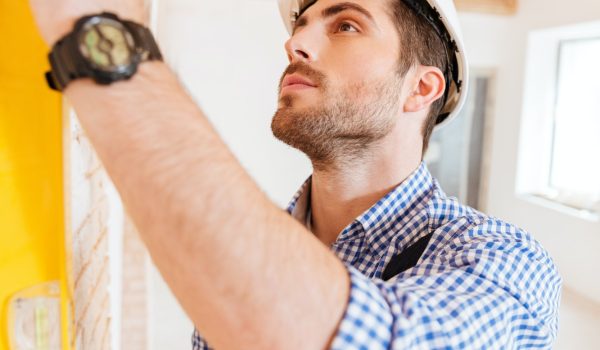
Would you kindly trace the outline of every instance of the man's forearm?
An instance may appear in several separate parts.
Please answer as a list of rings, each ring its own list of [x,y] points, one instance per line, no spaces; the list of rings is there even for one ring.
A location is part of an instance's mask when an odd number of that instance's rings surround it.
[[[211,343],[218,348],[268,348],[303,349],[324,347],[335,330],[346,304],[349,287],[348,276],[341,262],[301,225],[272,203],[249,177],[168,68],[161,62],[142,63],[138,73],[129,81],[102,87],[87,80],[75,81],[64,91],[121,195],[128,212],[136,224],[156,265],[188,314]]]

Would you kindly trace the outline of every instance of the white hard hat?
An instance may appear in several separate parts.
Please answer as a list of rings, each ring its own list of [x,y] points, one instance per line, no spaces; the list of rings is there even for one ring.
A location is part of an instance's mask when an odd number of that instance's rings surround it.
[[[462,36],[455,7],[452,0],[398,0],[403,2],[418,15],[422,17],[431,25],[442,40],[448,53],[448,70],[444,73],[446,80],[445,102],[437,121],[437,128],[446,124],[459,113],[465,101],[468,89],[468,66],[464,48]],[[279,0],[279,8],[287,30],[291,35],[296,19],[308,8],[318,0]]]

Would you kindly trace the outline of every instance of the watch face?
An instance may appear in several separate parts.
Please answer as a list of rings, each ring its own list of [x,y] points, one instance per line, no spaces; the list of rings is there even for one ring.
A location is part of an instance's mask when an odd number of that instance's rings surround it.
[[[134,42],[133,38],[127,29],[118,21],[103,17],[94,17],[87,22],[83,27],[80,33],[79,40],[79,49],[82,55],[97,68],[106,71],[118,72],[124,70],[135,61],[136,57]]]

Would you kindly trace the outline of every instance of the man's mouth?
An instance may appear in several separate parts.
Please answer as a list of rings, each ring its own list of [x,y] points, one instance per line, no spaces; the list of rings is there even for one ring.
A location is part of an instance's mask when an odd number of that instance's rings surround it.
[[[298,74],[292,74],[286,76],[283,80],[281,86],[281,92],[288,91],[286,92],[293,91],[301,90],[318,87],[318,86],[308,79]]]

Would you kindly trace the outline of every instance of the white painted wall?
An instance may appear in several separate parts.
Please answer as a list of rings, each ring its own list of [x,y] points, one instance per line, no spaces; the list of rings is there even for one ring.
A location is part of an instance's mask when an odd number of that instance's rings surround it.
[[[275,0],[198,1],[194,0],[164,0],[159,3],[159,35],[164,53],[230,147],[257,182],[274,201],[283,206],[310,172],[309,162],[300,154],[274,139],[270,131],[270,120],[275,109],[277,80],[287,63],[282,47],[287,35],[281,23]],[[600,0],[522,0],[517,16],[505,17],[465,14],[460,15],[472,66],[497,68],[496,103],[489,190],[487,207],[490,214],[506,219],[533,232],[555,259],[568,287],[600,303],[600,281],[596,266],[600,266],[600,254],[596,253],[600,243],[600,224],[579,219],[523,200],[515,194],[515,189],[527,32],[531,30],[600,19]],[[163,309],[175,305],[171,295],[155,273],[157,286],[151,291],[154,300],[152,338],[156,348],[189,348],[189,338],[184,330],[191,329],[191,324],[181,311],[166,314]],[[564,304],[570,324],[560,326],[570,331],[560,335],[556,348],[572,348],[571,339],[578,339],[578,349],[599,342],[598,335],[575,326],[580,322],[599,319],[580,303]]]
[[[188,0],[163,1],[159,31],[167,58],[222,136],[244,166],[271,198],[283,207],[291,196],[310,173],[310,165],[303,155],[278,141],[271,135],[270,122],[276,108],[278,80],[288,63],[283,46],[287,36],[274,0],[203,1]]]

